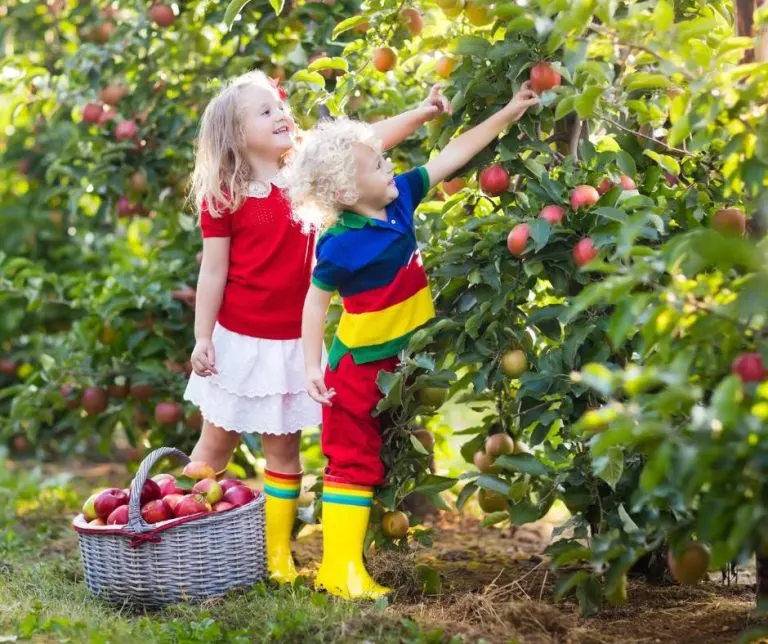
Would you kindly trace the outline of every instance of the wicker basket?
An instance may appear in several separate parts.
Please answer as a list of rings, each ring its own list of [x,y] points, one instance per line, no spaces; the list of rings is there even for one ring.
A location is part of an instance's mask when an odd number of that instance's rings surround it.
[[[151,525],[141,518],[139,501],[142,488],[153,466],[161,457],[172,456],[185,464],[190,460],[184,453],[172,448],[161,448],[152,452],[143,460],[132,483],[129,506],[129,522],[127,526],[89,526],[82,514],[75,518],[73,526],[78,534],[86,584],[90,591],[114,604],[130,604],[148,608],[156,608],[183,601],[195,601],[220,595],[236,587],[248,587],[267,578],[265,543],[264,498],[261,494],[249,504],[226,511],[185,517]]]

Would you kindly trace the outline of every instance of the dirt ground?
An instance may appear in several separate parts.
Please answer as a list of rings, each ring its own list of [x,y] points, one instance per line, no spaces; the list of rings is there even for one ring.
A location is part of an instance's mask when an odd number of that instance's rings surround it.
[[[442,629],[449,635],[462,635],[469,641],[539,644],[673,643],[678,644],[717,644],[738,641],[740,631],[752,626],[768,625],[768,620],[754,613],[754,570],[740,570],[738,583],[724,584],[717,573],[708,581],[695,587],[652,586],[639,579],[629,579],[629,603],[623,607],[606,607],[596,618],[580,619],[575,599],[554,604],[552,600],[555,578],[541,554],[549,542],[553,524],[545,521],[513,529],[482,528],[474,515],[441,515],[430,522],[435,531],[433,547],[418,547],[409,554],[375,553],[369,566],[379,581],[400,589],[390,609],[423,625]],[[311,527],[303,531],[295,546],[297,564],[308,578],[319,564],[322,544],[320,531]],[[441,595],[425,598],[414,584],[413,567],[421,562],[439,571],[442,584]],[[97,486],[125,475],[124,466],[101,464],[77,469],[78,480]],[[75,542],[67,538],[66,543],[51,542],[51,548],[72,548]]]

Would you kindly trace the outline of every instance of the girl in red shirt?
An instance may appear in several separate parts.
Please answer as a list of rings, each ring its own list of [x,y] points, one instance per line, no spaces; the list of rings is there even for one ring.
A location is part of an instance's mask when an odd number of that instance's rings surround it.
[[[259,433],[266,460],[265,478],[267,559],[271,576],[278,581],[291,582],[297,576],[289,545],[303,475],[298,451],[301,429],[320,424],[321,409],[306,392],[301,334],[302,307],[310,281],[314,241],[293,218],[281,171],[284,158],[293,148],[295,129],[283,90],[261,72],[250,72],[229,83],[207,106],[200,126],[192,188],[203,235],[203,258],[197,287],[194,348],[191,358],[193,369],[184,397],[200,408],[205,423],[191,459],[209,463],[221,474],[244,433]],[[420,107],[373,126],[386,147],[392,147],[445,109],[446,102],[437,85]]]

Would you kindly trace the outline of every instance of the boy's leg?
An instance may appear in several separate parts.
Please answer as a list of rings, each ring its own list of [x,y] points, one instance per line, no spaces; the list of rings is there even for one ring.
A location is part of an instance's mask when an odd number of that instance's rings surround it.
[[[374,487],[384,482],[384,468],[380,455],[382,443],[379,418],[371,415],[382,396],[376,383],[380,370],[394,370],[397,363],[395,358],[366,365],[355,365],[350,355],[344,357],[335,371],[327,371],[325,384],[336,391],[331,406],[323,409],[322,449],[328,459],[323,488],[323,560],[315,582],[317,587],[322,588],[335,595],[349,599],[375,599],[391,591],[377,584],[366,571],[363,561],[363,545],[370,515]]]
[[[301,487],[302,474],[299,459],[300,431],[291,434],[279,435],[262,434],[261,439],[266,459],[265,477],[264,484],[266,523],[266,538],[267,560],[270,577],[280,583],[291,583],[298,577],[290,547],[292,531],[296,516]]]

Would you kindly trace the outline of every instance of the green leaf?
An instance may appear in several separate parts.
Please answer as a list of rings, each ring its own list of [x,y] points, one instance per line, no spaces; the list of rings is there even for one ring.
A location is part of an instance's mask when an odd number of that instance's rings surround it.
[[[457,483],[458,479],[454,478],[435,475],[430,475],[424,479],[424,481],[415,487],[410,493],[420,493],[429,495],[438,493],[451,488]]]
[[[741,404],[743,397],[741,381],[737,375],[728,375],[717,387],[713,393],[711,403],[712,410],[716,418],[727,428],[731,428],[736,426],[741,414]]]
[[[546,220],[539,218],[529,223],[530,234],[535,246],[534,251],[537,252],[541,251],[546,245],[549,239],[551,231],[551,227]]]
[[[589,579],[589,573],[583,570],[572,573],[572,574],[558,581],[555,587],[555,600],[558,601],[567,595],[572,590],[579,585]]]
[[[224,23],[228,30],[231,29],[233,23],[236,17],[250,0],[231,0],[225,11],[224,18]]]
[[[490,42],[486,39],[481,37],[465,35],[459,38],[456,50],[456,54],[463,55],[481,57],[485,56],[490,46]]]
[[[337,39],[342,34],[361,24],[365,23],[368,19],[363,15],[358,15],[346,19],[341,22],[335,27],[332,35],[332,39]]]
[[[346,72],[348,71],[348,63],[344,58],[338,57],[331,58],[325,57],[312,62],[307,69],[312,72],[329,69]]]
[[[611,488],[615,490],[617,484],[621,477],[624,467],[624,457],[621,448],[615,446],[608,449],[606,453],[593,460],[593,470],[595,474],[606,482]]]
[[[609,397],[615,391],[615,375],[605,366],[598,363],[590,363],[583,368],[579,375],[579,380],[588,386],[597,391],[605,397]]]
[[[582,94],[575,98],[574,106],[579,116],[583,119],[587,119],[593,117],[599,100],[603,93],[604,88],[592,85],[585,88]]]
[[[625,212],[617,208],[609,207],[599,207],[594,210],[595,214],[601,217],[617,222],[621,223],[625,223],[627,219],[627,216]]]
[[[575,103],[576,97],[572,95],[562,98],[558,103],[555,109],[555,119],[556,121],[560,120],[566,116],[570,113],[575,109]]]
[[[276,15],[280,15],[284,7],[284,0],[269,0],[271,6],[273,10]]]
[[[680,166],[677,160],[670,156],[657,153],[650,150],[644,150],[643,154],[653,160],[666,171],[676,176],[678,176],[680,172]]]
[[[320,87],[321,88],[325,87],[325,80],[323,76],[317,72],[312,72],[305,69],[297,72],[292,76],[292,81],[297,82],[306,82]]]
[[[656,33],[663,33],[669,29],[674,22],[674,10],[666,0],[657,0],[652,17],[654,25],[654,29]]]
[[[419,564],[414,567],[414,571],[419,580],[421,592],[426,595],[440,595],[442,588],[442,584],[439,572],[435,569],[425,564]]]
[[[639,532],[639,528],[629,515],[625,509],[623,504],[618,505],[618,514],[623,524],[625,531],[629,533],[635,532]]]
[[[672,84],[668,77],[662,74],[655,74],[647,72],[637,72],[627,76],[624,80],[624,84],[628,91],[654,89],[665,89],[671,86]]]
[[[45,354],[40,354],[40,361],[43,371],[50,372],[56,365],[56,360],[49,355]]]
[[[515,454],[511,455],[502,455],[497,458],[494,464],[506,470],[514,472],[519,472],[536,476],[545,476],[551,473],[550,469],[531,454]]]

